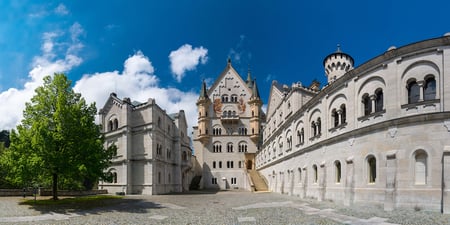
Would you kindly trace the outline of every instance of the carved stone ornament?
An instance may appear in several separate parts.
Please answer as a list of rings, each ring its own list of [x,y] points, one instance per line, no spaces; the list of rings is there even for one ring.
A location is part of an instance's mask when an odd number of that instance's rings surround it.
[[[221,100],[220,98],[216,98],[215,100],[214,98],[214,102],[213,107],[215,112],[220,113],[222,112],[222,105]]]

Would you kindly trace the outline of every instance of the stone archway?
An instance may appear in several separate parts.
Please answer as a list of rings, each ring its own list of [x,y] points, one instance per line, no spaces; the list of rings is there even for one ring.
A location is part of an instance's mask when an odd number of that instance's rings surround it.
[[[246,169],[248,170],[252,170],[253,168],[253,161],[251,160],[247,160],[246,163]]]

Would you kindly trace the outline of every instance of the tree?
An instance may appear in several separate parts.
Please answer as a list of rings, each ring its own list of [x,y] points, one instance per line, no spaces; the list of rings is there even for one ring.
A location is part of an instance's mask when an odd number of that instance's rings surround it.
[[[97,110],[94,104],[87,105],[81,94],[74,92],[71,87],[71,83],[64,74],[55,74],[53,77],[49,76],[45,77],[43,86],[37,88],[31,102],[27,103],[23,115],[24,119],[17,127],[17,131],[13,130],[11,134],[11,145],[4,155],[3,160],[9,172],[7,177],[13,184],[28,185],[39,184],[52,185],[53,199],[58,200],[57,191],[60,180],[65,182],[84,184],[87,189],[92,188],[93,184],[100,178],[106,178],[104,171],[109,165],[112,158],[115,146],[104,149],[104,139],[100,131],[100,126],[94,123]]]

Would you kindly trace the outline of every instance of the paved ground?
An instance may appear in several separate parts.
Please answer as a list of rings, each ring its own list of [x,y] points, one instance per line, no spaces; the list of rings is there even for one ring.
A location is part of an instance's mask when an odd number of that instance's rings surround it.
[[[111,225],[120,224],[248,224],[364,224],[450,224],[450,215],[445,215],[435,212],[408,210],[397,210],[393,212],[384,212],[380,206],[365,206],[355,205],[351,207],[345,207],[329,202],[319,202],[312,200],[303,200],[297,197],[268,193],[255,193],[235,191],[213,193],[203,192],[193,192],[189,194],[177,195],[147,196],[129,196],[113,205],[90,210],[64,209],[53,211],[37,210],[27,205],[20,205],[21,198],[0,198],[0,225],[5,224],[107,224]]]

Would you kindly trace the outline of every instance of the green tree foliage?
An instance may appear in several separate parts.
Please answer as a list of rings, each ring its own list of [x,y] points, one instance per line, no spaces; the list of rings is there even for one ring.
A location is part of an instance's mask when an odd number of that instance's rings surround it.
[[[13,130],[11,134],[11,146],[5,153],[2,160],[9,172],[6,178],[14,184],[26,186],[35,185],[52,186],[53,200],[57,199],[58,186],[73,189],[83,187],[90,190],[98,179],[106,178],[104,171],[109,165],[115,146],[105,149],[103,148],[104,139],[100,132],[100,127],[94,123],[96,111],[95,104],[87,105],[81,94],[74,92],[71,87],[71,83],[64,74],[55,74],[53,77],[49,76],[45,77],[43,86],[37,88],[35,96],[26,104],[21,125],[17,125],[17,131]]]

